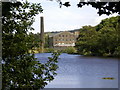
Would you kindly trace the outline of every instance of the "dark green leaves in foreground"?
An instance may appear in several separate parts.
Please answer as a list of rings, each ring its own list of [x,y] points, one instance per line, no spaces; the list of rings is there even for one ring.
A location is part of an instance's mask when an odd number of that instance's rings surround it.
[[[96,1],[88,1],[90,0],[86,1],[82,0],[84,1],[80,1],[76,6],[79,8],[81,8],[86,5],[91,5],[92,7],[97,9],[98,10],[98,14],[100,15],[104,14],[109,15],[115,13],[116,13],[120,14],[120,8],[119,10],[120,6],[120,1],[116,2],[118,1],[114,2],[115,1],[111,2],[107,1],[109,2],[101,2],[94,0]],[[71,6],[71,3],[70,5],[71,2],[64,2],[64,5],[62,0],[57,0],[60,6],[61,9],[62,5],[66,6],[67,7]]]
[[[119,23],[120,17],[118,16],[114,17],[113,17],[102,20],[101,23],[94,27],[90,26],[84,26],[84,27],[80,29],[80,34],[78,38],[77,37],[76,47],[78,51],[79,54],[88,55],[103,56],[120,56],[120,36],[119,38],[120,32],[120,21]]]
[[[57,61],[59,54],[60,53],[53,53],[51,58],[50,56],[49,59],[46,63],[43,64],[38,61],[35,60],[34,55],[32,55],[28,54],[19,56],[19,59],[14,59],[17,61],[11,62],[8,64],[3,64],[3,76],[4,74],[3,79],[4,77],[3,82],[3,89],[16,88],[24,88],[37,89],[44,88],[47,83],[53,80],[55,75],[57,75],[56,71],[58,67],[56,63],[59,61]]]
[[[56,63],[59,55],[58,53],[53,53],[52,57],[49,57],[49,61],[48,59],[47,63],[43,64],[37,61],[33,54],[29,53],[29,50],[31,50],[37,45],[35,45],[33,36],[32,36],[30,31],[34,29],[30,26],[33,24],[34,20],[34,16],[43,11],[40,4],[26,2],[20,3],[20,2],[13,3],[7,2],[2,3],[3,6],[2,11],[4,12],[2,16],[3,16],[2,21],[2,39],[3,43],[2,52],[2,59],[4,63],[3,62],[2,69],[2,88],[3,90],[7,90],[15,88],[18,89],[18,88],[25,89],[33,89],[38,90],[36,89],[44,88],[46,84],[47,86],[48,81],[50,81],[54,79],[54,75],[56,75],[56,70],[58,67]]]

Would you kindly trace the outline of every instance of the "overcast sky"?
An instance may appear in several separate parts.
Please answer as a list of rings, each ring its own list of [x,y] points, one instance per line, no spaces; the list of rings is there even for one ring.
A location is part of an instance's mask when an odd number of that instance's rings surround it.
[[[102,19],[108,18],[108,16],[106,15],[99,16],[96,9],[91,7],[92,6],[83,6],[82,8],[78,8],[77,6],[78,0],[62,0],[63,2],[68,1],[72,2],[71,3],[71,7],[68,7],[68,8],[64,6],[61,7],[63,8],[59,8],[59,4],[54,0],[53,1],[45,0],[28,0],[28,1],[36,3],[41,3],[43,9],[43,13],[38,15],[35,17],[35,21],[33,25],[33,26],[35,29],[34,33],[40,32],[40,16],[43,16],[44,18],[44,26],[45,32],[60,31],[64,31],[78,29],[82,27],[82,26],[89,25],[94,26],[98,24],[99,24]],[[112,15],[109,16],[109,17],[118,15],[116,14]]]

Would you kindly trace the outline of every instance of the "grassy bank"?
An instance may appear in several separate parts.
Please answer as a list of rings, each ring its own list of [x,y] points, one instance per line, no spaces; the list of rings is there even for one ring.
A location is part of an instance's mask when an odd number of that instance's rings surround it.
[[[29,51],[31,53],[49,53],[58,52],[72,54],[76,54],[77,52],[77,50],[73,47],[68,47],[68,48],[61,50],[56,50],[53,48],[44,48],[43,52],[40,52],[43,50],[41,48],[37,48]]]

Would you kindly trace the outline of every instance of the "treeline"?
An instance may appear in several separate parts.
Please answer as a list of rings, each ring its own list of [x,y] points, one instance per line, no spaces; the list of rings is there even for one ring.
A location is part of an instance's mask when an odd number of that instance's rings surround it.
[[[78,38],[77,39],[76,45],[75,47],[77,48],[77,52],[80,54],[85,55],[102,56],[120,56],[120,16],[115,16],[117,17],[113,17],[102,20],[98,25],[93,27],[91,26],[84,26],[80,29],[80,33]]]
[[[41,45],[40,33],[32,33],[32,31],[29,35],[33,38],[34,47],[38,47],[37,48],[41,46],[40,43]],[[48,41],[49,37],[48,34],[44,34],[44,38],[45,42],[44,43],[44,47],[47,48],[49,47],[49,39]]]
[[[31,49],[30,52],[31,53],[35,52],[33,53],[41,53],[41,44],[40,33],[32,33],[32,31],[29,35],[31,38],[32,36],[33,41],[32,39],[33,43],[33,47],[32,50],[34,52],[31,52]],[[57,51],[52,48],[50,48],[49,43],[49,33],[45,33],[44,36],[44,53],[53,53],[55,51]]]

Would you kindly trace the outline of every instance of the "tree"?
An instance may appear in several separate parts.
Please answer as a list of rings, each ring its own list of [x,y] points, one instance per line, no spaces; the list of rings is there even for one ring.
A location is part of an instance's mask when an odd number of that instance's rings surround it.
[[[84,26],[80,29],[80,33],[78,38],[77,39],[76,46],[75,46],[77,49],[79,54],[86,55],[94,55],[98,53],[96,53],[97,51],[97,45],[98,45],[96,41],[97,39],[97,35],[98,35],[95,29],[95,27],[89,26]]]
[[[39,48],[40,46],[41,41],[40,38],[40,33],[35,34],[31,32],[29,35],[31,36],[29,37],[33,37],[33,40],[32,40],[34,44],[34,48]]]
[[[34,56],[34,54],[29,53],[29,49],[30,50],[34,47],[33,38],[32,36],[31,38],[30,31],[34,29],[30,26],[33,24],[34,20],[34,16],[43,11],[41,5],[39,4],[34,3],[30,3],[26,1],[27,2],[20,3],[22,2],[13,2],[15,3],[9,2],[2,2],[2,28],[3,26],[2,35],[3,46],[2,49],[3,54],[2,55],[2,59],[4,63],[2,67],[3,67],[2,73],[3,83],[2,81],[3,90],[6,89],[4,90],[15,88],[19,88],[24,89],[22,88],[37,89],[44,88],[46,84],[47,86],[48,81],[50,81],[54,79],[54,77],[52,76],[56,75],[56,70],[58,67],[56,63],[59,61],[57,61],[59,54],[60,53],[53,53],[52,55],[47,62],[43,64],[36,60],[36,59]]]
[[[117,17],[113,17],[102,20],[101,23],[94,27],[88,26],[84,26],[84,27],[80,29],[80,34],[78,38],[77,37],[76,47],[78,51],[78,53],[85,55],[93,55],[108,56],[120,56],[119,50],[120,44],[119,29],[118,27],[119,25],[118,21],[120,17],[118,15]]]
[[[96,26],[97,30],[99,33],[99,40],[97,41],[99,41],[101,46],[99,47],[104,47],[100,49],[104,51],[104,53],[111,55],[113,55],[114,54],[117,47],[120,46],[119,39],[120,41],[119,34],[118,36],[120,29],[118,27],[119,22],[118,21],[120,17],[118,15],[117,17],[113,17],[102,20],[100,24]]]
[[[76,5],[79,7],[81,7],[85,5],[90,5],[94,8],[98,9],[98,14],[100,15],[104,14],[109,15],[113,13],[117,13],[120,14],[120,9],[119,11],[120,6],[120,2],[78,2],[80,3]]]
[[[94,8],[98,9],[98,14],[100,15],[104,14],[109,15],[115,13],[116,13],[120,14],[120,8],[119,10],[120,6],[120,1],[116,2],[115,3],[114,0],[113,1],[113,2],[101,2],[103,1],[99,2],[94,0],[91,2],[91,0],[87,2],[86,2],[83,0],[81,0],[77,5],[78,8],[80,8],[84,6],[85,5],[90,5]],[[70,2],[64,2],[64,4],[61,0],[57,0],[58,4],[59,3],[61,9],[62,5],[63,5],[67,7],[71,6]]]

